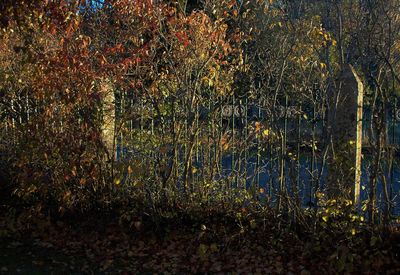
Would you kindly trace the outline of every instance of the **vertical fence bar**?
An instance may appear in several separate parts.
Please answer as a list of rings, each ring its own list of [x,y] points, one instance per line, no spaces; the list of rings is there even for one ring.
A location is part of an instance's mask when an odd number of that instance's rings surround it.
[[[315,179],[316,159],[316,140],[315,136],[316,126],[316,108],[315,104],[313,104],[312,115],[313,120],[312,123],[312,147],[311,166],[311,176],[312,178],[310,188],[310,204],[313,204],[314,196],[312,192],[317,190],[317,188],[315,185],[317,181]]]
[[[223,151],[223,134],[224,136],[223,129],[223,105],[222,96],[220,100],[221,101],[219,121],[219,159],[218,164],[219,162],[219,170],[220,170],[219,174],[222,175],[223,173]]]
[[[185,157],[188,156],[188,148],[189,130],[188,125],[189,121],[189,117],[190,111],[188,106],[189,102],[186,102],[185,107],[184,134],[184,157],[183,157],[185,165],[189,160]],[[187,184],[185,177],[183,182],[185,191],[187,195],[189,192],[189,186],[187,186],[188,182]],[[186,174],[185,176],[187,176]],[[188,174],[188,171],[187,172]]]
[[[196,123],[195,121],[196,125],[195,134],[196,134],[195,141],[195,152],[196,170],[199,165],[199,145],[198,147],[199,141],[199,133],[200,135],[199,128],[199,105],[200,104],[196,103],[196,111],[195,109],[196,115],[195,114]],[[195,178],[196,180],[196,184],[197,188],[201,188],[199,186],[199,171],[197,171],[196,174]]]
[[[256,190],[258,190],[260,185],[260,160],[261,156],[260,147],[260,137],[261,133],[259,133],[259,130],[261,129],[257,129],[257,128],[261,127],[259,125],[257,126],[256,124],[256,133],[255,132],[256,139],[257,145],[256,143],[257,148],[256,165],[256,167],[255,172],[257,173],[256,178],[256,184],[254,187],[254,194],[256,194]],[[261,110],[260,103],[258,103],[258,117],[256,121],[258,121],[255,123],[260,123],[261,119]]]
[[[14,100],[12,97],[11,102],[11,111],[12,109],[11,116],[11,124],[12,128],[11,126],[12,136],[12,143],[14,146],[16,141],[15,134],[15,115],[14,117],[15,109],[14,104]]]
[[[283,136],[282,134],[281,136],[281,142],[280,163],[280,169],[279,186],[278,209],[278,211],[280,211],[282,206],[283,198],[283,197],[287,195],[285,191],[286,189],[286,170],[285,172],[286,166],[286,159],[285,161],[286,155],[286,144],[287,134],[288,112],[288,95],[286,95],[285,98],[284,122]]]
[[[231,129],[232,139],[231,158],[231,172],[234,177],[234,181],[236,184],[236,179],[237,179],[236,175],[235,162],[235,147],[236,149],[235,142],[235,95],[233,92],[232,99],[231,113],[232,125]],[[230,186],[231,188],[235,185],[231,184]]]
[[[237,118],[239,122],[237,128],[238,126],[238,136],[237,157],[237,174],[236,172],[237,177],[236,184],[237,188],[240,188],[241,183],[242,179],[241,175],[242,171],[242,164],[243,142],[242,144],[243,136],[243,124],[244,126],[243,119],[243,115],[242,110],[243,104],[242,99],[239,98],[238,103],[237,110],[235,107],[235,112],[238,111],[236,115]]]
[[[248,95],[246,95],[245,100],[245,105],[244,124],[244,128],[245,134],[244,132],[245,143],[244,162],[244,184],[243,189],[246,189],[247,184],[248,170],[247,172],[248,160],[248,152],[249,148],[248,143]]]
[[[208,166],[210,178],[209,179],[211,182],[213,179],[213,161],[212,163],[213,156],[213,152],[215,149],[215,141],[213,133],[214,117],[214,115],[211,109],[212,97],[212,93],[210,92],[208,100],[208,105],[207,116],[210,121],[208,121],[208,126],[207,143],[209,147],[208,148]]]
[[[134,102],[132,96],[130,99],[130,109],[129,107],[130,112],[129,135],[130,139],[130,143],[132,143],[133,139],[134,122],[133,116],[132,112],[134,111]],[[132,147],[132,144],[130,144],[130,147]]]
[[[396,127],[397,115],[397,97],[394,98],[394,103],[392,117],[391,122],[392,120],[392,127],[391,144],[392,150],[389,151],[391,152],[390,159],[390,166],[389,164],[390,170],[389,172],[390,176],[390,182],[389,195],[391,203],[393,201],[394,183],[394,164],[395,166],[394,159],[397,150],[397,146],[395,138]],[[394,210],[393,206],[392,208],[392,212]]]
[[[26,94],[26,115],[27,123],[30,119],[30,112],[29,95],[27,91]]]
[[[301,128],[302,112],[302,108],[300,104],[300,107],[298,116],[297,143],[297,164],[297,173],[296,178],[297,190],[301,190],[301,183],[300,185],[301,179],[300,175],[301,171],[301,164],[300,160],[301,156],[300,149],[301,151]],[[297,198],[295,199],[299,199],[299,194],[296,194]]]

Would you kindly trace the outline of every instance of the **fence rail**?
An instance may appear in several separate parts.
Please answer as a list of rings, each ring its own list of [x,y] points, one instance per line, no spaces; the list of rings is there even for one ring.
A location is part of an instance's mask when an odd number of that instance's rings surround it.
[[[141,158],[146,155],[140,147],[130,145],[140,140],[150,143],[151,136],[161,140],[164,136],[179,137],[154,146],[152,150],[147,156],[152,159],[160,158],[171,171],[175,188],[184,188],[188,177],[192,186],[196,186],[200,189],[205,180],[225,180],[230,187],[247,189],[261,196],[268,196],[270,201],[278,203],[283,190],[291,196],[297,197],[305,205],[316,205],[316,191],[325,189],[328,170],[325,158],[327,142],[326,131],[326,110],[323,103],[309,102],[298,104],[287,97],[280,99],[280,104],[273,106],[265,99],[253,99],[234,96],[222,99],[210,97],[206,104],[197,104],[192,111],[173,101],[165,103],[171,108],[161,115],[152,102],[140,101],[133,103],[123,99],[117,102],[117,117],[122,118],[124,113],[135,113],[134,119],[125,122],[126,131],[120,131],[118,136],[117,159],[121,162],[132,159]],[[385,150],[387,158],[383,162],[383,174],[379,178],[378,185],[379,203],[383,205],[383,178],[389,183],[392,212],[400,215],[399,201],[400,183],[399,149],[400,143],[400,110],[395,103],[387,109],[386,145]],[[368,197],[371,161],[370,113],[367,106],[364,115],[363,140],[362,181],[361,199],[365,201]]]
[[[272,202],[279,203],[283,192],[301,201],[303,205],[314,205],[316,192],[325,188],[328,169],[325,162],[326,144],[326,110],[322,101],[299,102],[288,97],[278,98],[279,104],[271,104],[269,98],[252,98],[236,95],[221,97],[209,93],[204,95],[189,109],[190,104],[183,99],[171,97],[160,106],[147,98],[136,98],[129,94],[115,91],[116,160],[121,170],[124,184],[130,185],[132,177],[140,174],[140,180],[149,179],[158,179],[163,187],[201,192],[205,192],[210,182],[217,181],[226,183],[226,188],[237,188],[250,190],[256,196],[267,197]],[[379,178],[378,185],[379,204],[383,205],[383,180],[388,181],[392,213],[400,215],[400,164],[399,160],[400,132],[400,108],[393,99],[393,105],[387,107],[385,158],[382,161],[383,171]],[[21,96],[9,102],[14,115],[9,117],[10,111],[2,112],[1,141],[11,138],[13,130],[43,111],[30,98]],[[368,198],[371,162],[370,129],[370,112],[366,109],[363,121],[362,201]],[[138,166],[136,173],[128,175],[127,167]]]

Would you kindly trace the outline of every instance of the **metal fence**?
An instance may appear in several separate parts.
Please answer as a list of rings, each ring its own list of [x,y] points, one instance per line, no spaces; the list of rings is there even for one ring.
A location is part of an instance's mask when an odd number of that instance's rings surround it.
[[[278,201],[283,191],[299,201],[304,205],[314,205],[316,190],[324,190],[328,168],[323,162],[325,151],[326,111],[323,100],[300,100],[286,96],[277,99],[275,105],[266,97],[251,97],[247,94],[240,96],[236,95],[222,96],[206,93],[191,107],[184,97],[170,96],[160,103],[148,98],[117,91],[115,95],[116,137],[116,159],[121,168],[125,184],[129,185],[133,175],[127,176],[127,167],[138,167],[134,174],[141,174],[141,180],[158,178],[172,188],[179,189],[189,188],[193,191],[203,192],[211,182],[225,183],[224,188],[249,190],[252,194],[266,198],[273,203]],[[396,99],[386,108],[387,116],[387,143],[384,149],[385,157],[382,161],[383,170],[378,180],[378,194],[380,203],[383,203],[383,179],[388,183],[393,212],[399,215],[400,175],[399,155],[400,135],[400,108]],[[26,122],[41,111],[22,96],[10,102],[11,109],[15,111],[11,116],[7,112],[2,112],[1,137],[2,142],[12,137],[14,128]],[[365,105],[363,133],[362,200],[368,199],[371,160],[369,140],[370,136],[370,112]]]
[[[158,107],[151,100],[134,98],[119,94],[116,101],[116,113],[117,121],[123,120],[124,114],[129,113],[118,134],[117,159],[121,163],[138,160],[147,163],[149,169],[153,165],[150,159],[170,168],[175,176],[173,180],[174,189],[184,188],[185,163],[190,162],[189,180],[194,189],[207,185],[207,181],[216,181],[225,182],[228,188],[245,189],[259,197],[266,198],[273,203],[278,203],[282,192],[299,201],[305,206],[313,206],[316,202],[315,195],[318,190],[325,190],[328,168],[324,162],[326,143],[325,137],[326,121],[324,102],[301,102],[292,99],[288,96],[278,99],[279,104],[274,105],[264,98],[251,98],[245,95],[241,97],[233,95],[226,97],[211,96],[205,97],[190,110],[178,99],[170,99]],[[387,107],[387,143],[384,150],[387,157],[383,161],[383,172],[378,181],[378,189],[379,203],[383,203],[383,180],[388,181],[393,213],[399,214],[400,171],[398,149],[400,142],[400,109],[394,99],[392,106]],[[370,140],[370,112],[365,105],[363,133],[362,188],[361,197],[364,201],[368,199],[371,159]],[[193,155],[189,152],[193,143]],[[155,109],[163,107],[162,111]]]

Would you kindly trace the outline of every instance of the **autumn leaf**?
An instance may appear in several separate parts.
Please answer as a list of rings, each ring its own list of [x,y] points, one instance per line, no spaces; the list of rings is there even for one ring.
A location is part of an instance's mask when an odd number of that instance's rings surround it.
[[[256,132],[260,132],[261,128],[261,122],[258,122],[258,120],[255,124],[255,130]]]
[[[127,170],[128,174],[132,174],[133,170],[132,171],[131,165],[130,167],[129,165]]]

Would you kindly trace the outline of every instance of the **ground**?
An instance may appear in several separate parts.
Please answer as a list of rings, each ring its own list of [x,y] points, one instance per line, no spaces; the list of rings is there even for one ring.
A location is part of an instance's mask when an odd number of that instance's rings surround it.
[[[0,273],[5,274],[169,274],[227,274],[317,274],[354,273],[375,274],[379,273],[400,274],[399,253],[400,241],[392,239],[390,246],[386,241],[364,238],[362,231],[354,240],[338,235],[334,238],[307,233],[274,217],[238,221],[221,213],[211,214],[206,218],[168,218],[155,222],[135,215],[128,224],[112,213],[105,215],[100,213],[80,215],[71,215],[56,219],[44,216],[35,217],[29,221],[22,215],[2,216],[0,231],[2,235],[0,242]]]
[[[0,266],[3,273],[37,274],[62,273],[141,273],[145,274],[162,273],[187,273],[224,272],[235,271],[239,273],[280,273],[285,270],[297,273],[306,271],[305,267],[292,260],[300,260],[295,258],[291,260],[287,259],[287,251],[277,251],[278,244],[268,245],[250,241],[235,233],[220,240],[213,240],[213,236],[207,236],[209,230],[203,227],[198,230],[176,230],[169,232],[165,232],[161,235],[150,232],[136,231],[128,232],[119,230],[118,226],[112,224],[106,229],[84,232],[80,229],[65,228],[61,223],[59,227],[32,237],[16,240],[12,238],[3,239],[1,243],[1,255]]]

